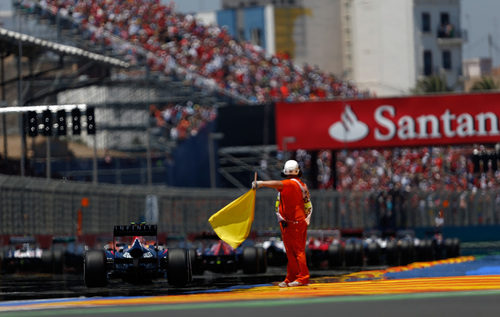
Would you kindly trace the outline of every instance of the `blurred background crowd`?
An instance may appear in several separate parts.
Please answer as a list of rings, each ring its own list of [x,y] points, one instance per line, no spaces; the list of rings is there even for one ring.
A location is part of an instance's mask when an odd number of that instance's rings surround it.
[[[110,0],[49,0],[31,1],[25,0],[20,3],[26,10],[41,10],[41,16],[59,14],[80,29],[84,35],[94,43],[106,46],[124,55],[125,60],[135,63],[140,59],[145,59],[151,70],[173,75],[183,75],[188,81],[203,78],[203,84],[220,89],[242,97],[251,103],[261,104],[276,101],[302,101],[373,97],[370,92],[360,90],[353,84],[321,71],[318,67],[305,64],[298,66],[285,56],[269,56],[257,45],[234,40],[224,27],[202,24],[191,15],[178,14],[173,3],[166,4],[159,0],[114,1]],[[333,189],[341,191],[390,190],[396,188],[406,190],[419,189],[425,191],[446,189],[467,190],[497,188],[500,180],[497,168],[497,149],[488,149],[481,145],[465,146],[441,146],[406,148],[346,150],[338,151],[322,150],[315,156],[318,170],[317,182],[320,189]],[[203,105],[190,101],[162,106],[150,105],[150,118],[155,128],[154,133],[164,139],[179,142],[197,134],[206,124],[217,117],[217,109],[212,105]],[[310,168],[312,157],[310,153],[300,150],[293,154],[305,169]]]

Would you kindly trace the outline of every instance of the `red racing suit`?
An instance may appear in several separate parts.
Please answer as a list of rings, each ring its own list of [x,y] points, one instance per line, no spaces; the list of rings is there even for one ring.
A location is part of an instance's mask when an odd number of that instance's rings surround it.
[[[305,249],[307,236],[307,227],[303,193],[301,188],[295,180],[287,179],[282,181],[283,187],[280,191],[278,212],[284,220],[280,224],[282,238],[286,251],[288,261],[287,268],[287,275],[285,279],[286,284],[297,280],[297,281],[303,284],[308,284],[310,276],[307,265]],[[300,182],[303,188],[307,191],[307,186],[297,178],[294,178]]]

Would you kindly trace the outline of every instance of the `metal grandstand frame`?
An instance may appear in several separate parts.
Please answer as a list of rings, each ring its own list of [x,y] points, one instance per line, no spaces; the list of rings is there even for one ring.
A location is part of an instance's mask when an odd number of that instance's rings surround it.
[[[6,56],[2,55],[2,64],[5,57],[10,55],[18,57],[17,70],[19,79],[2,81],[2,87],[17,83],[17,99],[8,103],[23,107],[35,103],[83,103],[96,108],[96,117],[99,134],[96,140],[98,146],[102,143],[104,138],[116,140],[116,134],[123,135],[130,134],[143,139],[143,146],[132,151],[146,152],[148,160],[148,184],[151,179],[151,147],[168,153],[173,145],[152,136],[148,117],[150,104],[159,104],[174,103],[190,100],[219,107],[236,97],[220,91],[203,80],[200,76],[196,76],[179,67],[173,75],[167,76],[161,73],[150,71],[145,63],[145,59],[134,65],[123,60],[123,56],[112,56],[113,52],[103,46],[85,41],[71,23],[67,23],[60,14],[52,18],[37,16],[36,10],[23,10],[19,5],[20,1],[12,0],[15,8],[11,27],[16,31],[0,27],[0,44],[5,48]],[[30,65],[29,73],[19,57],[28,58],[29,64],[49,60],[58,65],[35,73]],[[122,87],[131,87],[138,91],[142,89],[143,93],[142,97],[137,95],[133,96],[116,93]],[[98,87],[105,87],[106,93],[97,98],[90,93]],[[103,122],[107,111],[107,117],[123,118],[124,122]],[[21,160],[21,175],[25,175],[26,156],[23,154]],[[100,72],[96,77],[85,75],[88,70],[97,68]],[[81,64],[77,72],[70,71],[70,67],[76,63]],[[95,143],[83,134],[80,139],[90,144]],[[23,134],[22,141],[23,152],[26,153],[26,140]],[[132,77],[123,75],[119,69],[124,69],[131,73]],[[77,91],[87,99],[72,98]],[[113,35],[113,41],[125,41]],[[19,119],[19,128],[22,132],[21,118]],[[143,120],[138,123],[138,112]],[[111,98],[120,95],[121,99]],[[38,6],[38,2],[31,2]],[[135,138],[131,136],[128,140]]]

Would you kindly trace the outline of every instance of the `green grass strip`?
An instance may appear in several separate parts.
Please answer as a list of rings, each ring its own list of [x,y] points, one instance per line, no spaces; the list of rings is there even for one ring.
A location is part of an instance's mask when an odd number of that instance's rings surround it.
[[[59,308],[39,310],[24,311],[0,312],[0,316],[17,317],[42,316],[52,316],[71,315],[75,316],[82,315],[114,313],[123,313],[163,311],[170,311],[219,308],[240,308],[281,306],[328,303],[359,302],[401,300],[435,298],[444,298],[469,296],[500,295],[500,290],[486,290],[484,291],[435,292],[427,293],[397,294],[354,296],[345,296],[302,298],[297,298],[270,300],[244,301],[224,302],[194,303],[172,304],[136,305],[130,305],[83,308]]]

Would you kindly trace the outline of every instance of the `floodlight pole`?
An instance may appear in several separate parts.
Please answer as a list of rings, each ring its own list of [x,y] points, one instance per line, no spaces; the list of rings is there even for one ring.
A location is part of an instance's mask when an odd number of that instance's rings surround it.
[[[96,184],[98,183],[98,178],[97,161],[97,139],[96,134],[93,134],[93,183]]]
[[[50,180],[51,178],[51,155],[50,136],[47,136],[46,139],[46,176],[47,180]]]
[[[0,57],[1,61],[0,60],[1,66],[0,64],[1,80],[1,85],[2,105],[3,107],[7,106],[5,99],[6,98],[5,93],[5,77],[4,64],[4,60],[7,55],[3,55],[5,54],[3,52]],[[6,113],[2,114],[2,123],[3,139],[4,155],[4,159],[6,163],[8,159],[8,153],[7,136],[6,117]]]
[[[151,144],[151,133],[149,125],[149,123],[146,130],[146,145],[147,149],[146,154],[147,174],[147,185],[150,186],[152,185],[152,163]]]
[[[152,163],[151,134],[151,123],[149,119],[146,122],[146,141],[145,139],[146,145],[146,181],[148,186],[152,186]],[[147,90],[147,112],[151,104],[151,100],[152,86],[153,81],[151,77],[151,73],[149,67],[146,67],[146,79],[149,87]],[[142,168],[141,170],[141,178],[142,176]]]
[[[216,133],[210,132],[208,135],[208,145],[209,159],[210,181],[210,186],[212,189],[216,187],[216,172],[215,155],[216,155],[214,147],[214,141],[222,139],[225,135],[222,133]]]
[[[21,144],[20,167],[20,171],[21,177],[25,177],[26,142],[24,124],[24,117],[23,113],[19,113],[18,117],[19,125],[21,140]],[[21,69],[22,55],[22,44],[20,40],[18,42],[18,56],[17,61],[18,83],[18,106],[22,107],[24,103],[22,96],[22,73]]]

